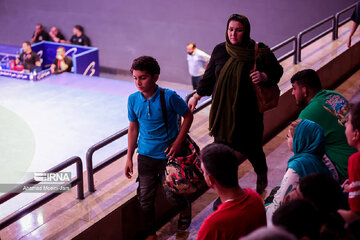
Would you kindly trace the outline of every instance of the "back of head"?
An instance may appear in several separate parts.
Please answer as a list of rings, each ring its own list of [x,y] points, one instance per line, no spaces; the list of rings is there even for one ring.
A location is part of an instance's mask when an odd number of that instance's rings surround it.
[[[318,212],[316,208],[310,201],[303,199],[295,199],[280,206],[274,213],[272,219],[274,225],[279,226],[285,228],[289,232],[295,235],[297,238],[308,237],[311,239],[318,239],[321,225]]]
[[[237,175],[238,167],[238,162],[233,150],[229,147],[225,145],[217,143],[211,143],[201,150],[200,158],[206,171],[215,178],[216,181],[221,185],[226,188],[230,188],[238,186],[238,173]]]
[[[353,125],[354,130],[359,130],[360,132],[360,91],[358,91],[351,99],[349,102],[350,104],[351,123],[352,127]]]
[[[299,187],[301,192],[305,199],[307,199],[313,203],[318,209],[321,216],[326,218],[327,215],[337,210],[341,207],[342,199],[342,191],[340,185],[330,176],[326,174],[320,173],[315,174],[310,174],[300,179]]]
[[[321,90],[322,89],[321,82],[316,72],[312,69],[307,69],[300,71],[293,75],[291,79],[291,83],[295,83],[295,81],[298,85],[306,87],[315,91],[316,92]]]
[[[133,60],[132,67],[131,65],[130,71],[131,73],[135,70],[145,71],[152,76],[157,75],[155,74],[160,74],[160,67],[156,59],[150,56],[142,56]]]
[[[284,229],[280,227],[272,226],[274,227],[263,227],[259,228],[248,235],[240,239],[244,240],[297,240],[297,238],[292,234],[288,232]]]

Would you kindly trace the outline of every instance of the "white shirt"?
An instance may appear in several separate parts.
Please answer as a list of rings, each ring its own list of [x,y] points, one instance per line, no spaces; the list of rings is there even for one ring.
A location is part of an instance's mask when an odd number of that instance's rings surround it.
[[[187,54],[188,67],[190,75],[196,77],[201,76],[204,74],[206,66],[208,63],[210,59],[210,55],[209,55],[201,50],[196,48],[192,54],[192,55]]]

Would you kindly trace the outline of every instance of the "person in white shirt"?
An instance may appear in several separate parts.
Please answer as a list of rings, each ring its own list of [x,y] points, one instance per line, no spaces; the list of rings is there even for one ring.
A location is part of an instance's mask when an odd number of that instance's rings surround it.
[[[189,73],[191,76],[192,81],[193,89],[197,89],[198,83],[201,79],[202,78],[205,71],[206,67],[209,62],[210,58],[210,55],[209,55],[203,51],[197,48],[196,49],[196,44],[193,42],[191,42],[186,45],[188,55],[187,56],[188,65]]]

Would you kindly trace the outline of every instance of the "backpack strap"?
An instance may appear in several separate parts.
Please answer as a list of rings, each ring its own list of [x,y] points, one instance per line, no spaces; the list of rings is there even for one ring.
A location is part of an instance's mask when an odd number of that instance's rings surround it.
[[[160,90],[160,97],[162,112],[163,117],[165,124],[167,134],[168,136],[168,126],[167,111],[165,97],[165,90],[166,89],[162,88]]]

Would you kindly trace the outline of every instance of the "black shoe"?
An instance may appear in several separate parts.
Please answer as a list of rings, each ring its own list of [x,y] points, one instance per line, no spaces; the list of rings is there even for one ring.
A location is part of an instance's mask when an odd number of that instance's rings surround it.
[[[257,182],[256,187],[256,191],[260,196],[263,193],[268,184],[267,175],[267,173],[261,175],[257,175]]]
[[[275,195],[280,188],[280,186],[275,186],[277,187],[274,187],[271,191],[269,195],[265,200],[265,202],[264,200],[265,204],[272,203]]]
[[[216,211],[218,207],[218,205],[220,205],[222,203],[220,197],[219,197],[214,201],[213,206],[213,211]]]
[[[188,208],[184,210],[188,213],[185,214],[184,215],[182,211],[179,215],[178,224],[178,230],[186,230],[190,226],[192,218],[191,202],[189,200],[188,203]]]

